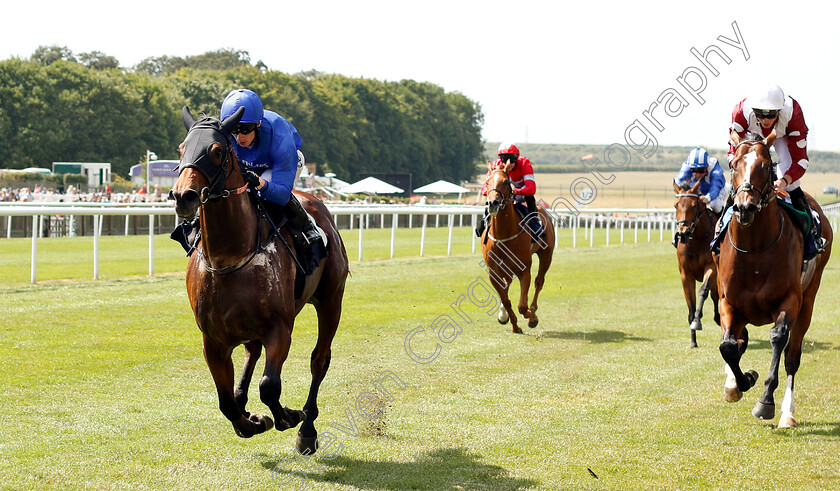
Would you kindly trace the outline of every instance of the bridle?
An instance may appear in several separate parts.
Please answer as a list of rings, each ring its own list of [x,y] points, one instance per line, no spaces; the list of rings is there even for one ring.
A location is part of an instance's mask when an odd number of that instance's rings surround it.
[[[745,192],[749,194],[756,192],[758,197],[757,208],[758,213],[770,202],[774,195],[773,178],[775,174],[774,170],[776,164],[771,162],[772,165],[767,173],[767,178],[764,185],[761,189],[749,182],[744,182],[730,192],[733,199],[741,192]],[[736,151],[739,146],[746,144],[759,144],[767,150],[769,156],[769,150],[763,141],[754,141],[746,140],[741,142],[735,147]],[[734,183],[735,169],[733,166],[731,180]]]
[[[501,202],[498,207],[498,211],[504,209],[508,202],[512,202],[510,190],[506,194],[504,190],[500,190],[496,187],[487,190],[488,200],[492,191],[501,196]],[[525,231],[520,226],[520,230],[514,235],[500,239],[493,237],[488,228],[486,237],[498,243],[502,243],[507,242],[516,238]],[[493,170],[491,175],[495,173],[503,173],[506,179],[503,181],[503,185],[510,189],[510,180],[508,174],[502,169],[498,168]]]
[[[701,205],[700,195],[692,193],[681,193],[674,196],[677,198],[688,197],[696,200],[696,204],[695,206],[696,212],[693,220],[677,220],[676,222],[677,226],[685,225],[688,229],[684,232],[679,232],[675,235],[679,237],[685,237],[689,240],[694,240],[693,234],[701,215],[701,213],[707,217],[712,225],[713,221],[709,209],[702,206]],[[699,239],[702,239],[706,237],[710,234],[714,227],[709,227],[707,233]]]
[[[487,196],[489,201],[490,193],[495,192],[501,196],[501,201],[499,206],[499,210],[503,209],[510,200],[511,202],[510,193],[506,193],[502,190],[500,190],[496,187],[487,190]],[[510,181],[508,176],[503,169],[494,169],[491,173],[501,173],[505,175],[506,179],[503,183],[506,183],[508,188],[510,188]]]
[[[204,151],[191,162],[181,161],[175,169],[180,174],[184,169],[193,168],[203,175],[209,184],[199,192],[199,201],[202,206],[209,201],[216,201],[228,197],[232,194],[241,194],[247,190],[247,183],[240,187],[229,189],[223,187],[233,173],[232,157],[232,149],[226,134],[219,129],[217,121],[204,119],[192,126],[184,142],[188,142],[195,129],[208,129],[213,131],[214,138],[206,138],[206,134],[198,137],[197,145],[205,144]],[[215,143],[221,144],[223,153],[220,166],[213,164],[210,160],[210,150]]]

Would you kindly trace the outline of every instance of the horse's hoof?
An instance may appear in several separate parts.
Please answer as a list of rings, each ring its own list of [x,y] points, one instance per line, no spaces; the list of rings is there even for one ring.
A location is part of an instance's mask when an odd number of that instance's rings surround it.
[[[774,418],[775,414],[775,403],[767,404],[760,402],[757,402],[752,411],[752,415],[758,419],[769,420]]]
[[[508,322],[510,317],[504,308],[501,308],[498,313],[497,318],[498,322],[503,325],[507,323]]]
[[[300,454],[305,455],[310,455],[314,454],[317,450],[318,444],[317,437],[306,437],[302,436],[299,431],[297,436],[296,445],[296,449]]]
[[[523,333],[522,329],[517,326],[512,329],[512,332],[516,334],[521,334]]]
[[[755,384],[759,377],[758,373],[754,370],[748,370],[745,374],[745,375],[748,379],[749,383],[749,388],[752,388]]]
[[[701,331],[702,329],[702,325],[701,321],[697,320],[695,320],[691,322],[690,326],[690,330],[695,331]]]
[[[691,341],[690,344],[690,348],[698,348],[698,343],[697,345],[696,341]]]
[[[538,319],[533,319],[528,322],[528,327],[530,328],[534,328],[538,325],[539,321]]]
[[[779,421],[778,428],[783,429],[796,428],[798,425],[796,421],[791,413],[783,412],[781,416]]]
[[[736,387],[732,388],[733,387],[724,387],[724,399],[728,402],[738,402],[742,398],[743,394],[741,390]]]
[[[248,419],[256,425],[257,425],[257,431],[254,433],[261,433],[270,430],[274,427],[274,423],[271,417],[266,415],[258,414],[251,414]]]

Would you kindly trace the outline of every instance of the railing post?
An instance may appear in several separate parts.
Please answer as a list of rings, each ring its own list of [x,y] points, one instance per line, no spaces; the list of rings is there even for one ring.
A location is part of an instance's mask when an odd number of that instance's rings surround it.
[[[30,280],[32,284],[36,283],[36,278],[37,264],[36,260],[37,256],[37,232],[39,217],[37,216],[33,216],[32,231],[31,256],[31,273]]]
[[[154,276],[154,228],[155,216],[151,214],[149,216],[149,245],[148,249],[149,257],[148,261],[149,271],[149,276]]]
[[[398,218],[398,214],[394,213],[392,216],[391,239],[390,244],[390,257],[392,260],[395,256],[395,237],[397,228]]]

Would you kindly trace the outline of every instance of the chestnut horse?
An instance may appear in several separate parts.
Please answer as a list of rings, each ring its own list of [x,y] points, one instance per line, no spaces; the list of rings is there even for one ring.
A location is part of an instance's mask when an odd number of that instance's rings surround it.
[[[331,344],[339,323],[348,265],[345,249],[328,210],[320,201],[304,193],[296,193],[302,204],[325,232],[329,242],[328,253],[312,274],[300,279],[301,271],[291,254],[290,235],[284,228],[277,234],[273,225],[259,214],[253,194],[247,190],[238,161],[230,143],[230,136],[242,115],[242,109],[223,123],[211,117],[197,121],[185,106],[181,114],[188,133],[182,145],[178,179],[169,195],[180,219],[191,219],[200,210],[200,242],[189,260],[186,281],[189,300],[203,338],[204,356],[216,386],[221,413],[231,421],[238,436],[247,438],[275,427],[281,431],[301,424],[296,443],[297,450],[305,455],[316,451],[317,435],[314,422],[318,416],[317,395],[331,361]],[[318,338],[311,356],[311,382],[308,397],[301,411],[280,406],[281,370],[289,352],[295,317],[307,303],[313,303],[318,317]],[[260,399],[270,410],[274,417],[249,413],[246,408],[251,377],[263,346],[266,354],[264,373],[259,383]],[[245,365],[236,386],[231,355],[235,347],[245,344]],[[296,299],[295,284],[299,280],[299,294]]]
[[[677,255],[683,290],[688,310],[688,319],[691,336],[690,347],[697,348],[696,331],[702,330],[703,305],[710,293],[714,306],[714,321],[720,323],[718,307],[717,272],[709,245],[715,226],[714,215],[700,197],[699,188],[701,181],[698,181],[691,189],[686,189],[674,184],[676,200],[675,204],[677,225]],[[695,293],[695,282],[701,282],[699,290]]]
[[[532,232],[526,220],[521,218],[514,207],[511,182],[508,176],[512,163],[505,168],[492,168],[486,184],[487,194],[487,203],[490,217],[489,223],[482,235],[482,246],[484,258],[492,284],[499,294],[502,303],[497,320],[503,325],[510,319],[513,333],[522,333],[512,309],[508,291],[514,276],[518,277],[520,285],[520,299],[517,310],[528,320],[529,327],[536,327],[538,323],[537,304],[539,294],[544,285],[546,273],[551,264],[555,243],[555,235],[553,223],[544,209],[538,205],[538,210],[545,229],[545,236],[532,242]],[[539,268],[534,283],[534,295],[529,308],[528,304],[528,293],[531,281],[531,266],[533,253],[539,257]]]
[[[777,202],[774,190],[776,171],[768,150],[775,136],[771,135],[767,141],[745,141],[738,144],[731,164],[735,219],[731,221],[717,257],[722,337],[720,351],[726,363],[727,378],[724,393],[726,400],[736,401],[755,384],[758,374],[753,370],[744,373],[738,363],[748,344],[747,322],[757,326],[773,323],[770,333],[771,359],[764,390],[751,413],[758,418],[771,420],[775,415],[774,392],[778,385],[778,372],[782,353],[787,374],[786,388],[778,426],[782,428],[795,427],[794,410],[794,379],[800,363],[803,338],[809,326],[822,274],[830,255],[830,246],[822,253],[803,265],[803,240],[799,229]],[[830,243],[833,234],[828,221],[815,201],[808,197],[812,207],[820,214],[823,235]]]

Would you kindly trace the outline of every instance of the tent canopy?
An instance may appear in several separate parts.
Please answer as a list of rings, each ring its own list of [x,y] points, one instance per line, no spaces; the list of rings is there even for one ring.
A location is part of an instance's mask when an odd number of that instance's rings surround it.
[[[417,193],[446,194],[459,194],[469,192],[470,190],[444,180],[439,180],[437,181],[415,189],[414,192]]]
[[[392,185],[374,177],[367,177],[346,187],[341,188],[340,191],[347,194],[357,194],[361,193],[370,194],[395,194],[402,193],[403,189]]]

